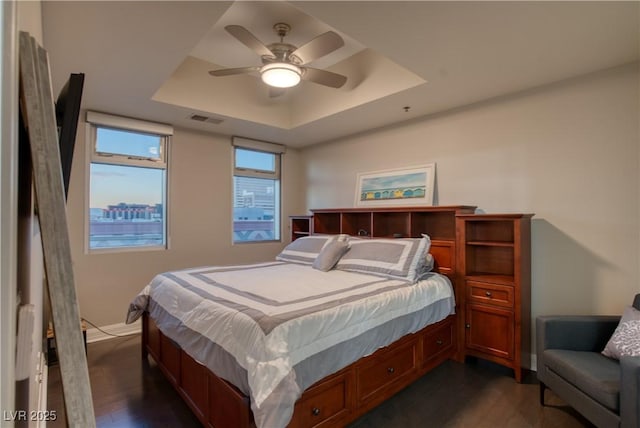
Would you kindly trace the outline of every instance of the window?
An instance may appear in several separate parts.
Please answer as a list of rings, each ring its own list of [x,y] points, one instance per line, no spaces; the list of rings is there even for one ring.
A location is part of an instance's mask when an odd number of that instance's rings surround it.
[[[281,155],[284,151],[284,147],[279,145],[240,138],[234,138],[233,215],[233,243],[271,241],[280,240],[280,171]]]
[[[166,217],[167,187],[167,147],[172,128],[167,126],[92,112],[87,112],[87,120],[89,127],[89,189],[87,223],[87,237],[89,251],[111,249],[142,248],[167,248],[167,221]]]

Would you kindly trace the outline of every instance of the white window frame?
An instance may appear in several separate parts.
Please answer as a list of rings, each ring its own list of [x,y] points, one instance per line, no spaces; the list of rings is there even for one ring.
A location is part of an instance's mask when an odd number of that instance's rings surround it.
[[[286,151],[286,146],[278,144],[249,139],[241,137],[233,137],[232,140],[232,200],[231,208],[232,212],[231,239],[233,245],[257,244],[261,243],[282,242],[282,183],[281,174],[282,156]],[[270,179],[277,181],[277,188],[275,192],[277,199],[274,209],[274,227],[277,234],[277,238],[272,240],[259,240],[235,241],[234,236],[234,224],[235,220],[234,216],[235,194],[235,177],[244,177]],[[274,171],[246,168],[236,166],[236,149],[242,149],[271,154],[275,155],[275,160]]]
[[[169,182],[168,149],[173,131],[173,127],[167,125],[91,111],[87,111],[86,118],[86,140],[87,144],[86,157],[85,204],[84,218],[85,222],[85,254],[168,250],[170,246],[169,220],[167,215],[169,202]],[[159,245],[101,248],[90,249],[90,195],[91,177],[90,170],[93,163],[101,164],[163,169],[165,173],[163,215],[165,241],[163,245]],[[107,128],[115,130],[156,135],[160,138],[160,152],[158,158],[145,157],[106,153],[97,150],[97,128]]]

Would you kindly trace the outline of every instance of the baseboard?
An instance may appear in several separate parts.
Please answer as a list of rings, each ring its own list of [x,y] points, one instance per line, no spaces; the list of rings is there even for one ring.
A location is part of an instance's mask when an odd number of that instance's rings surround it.
[[[38,415],[49,415],[53,417],[50,410],[47,409],[48,392],[47,390],[48,382],[48,366],[44,353],[40,351],[39,378],[39,382],[37,394],[37,404],[36,408],[38,412]],[[47,422],[47,418],[30,418],[29,427],[46,428]]]
[[[140,334],[142,327],[141,321],[139,320],[131,324],[120,323],[104,326],[100,326],[101,331],[96,328],[87,328],[87,343],[91,343],[111,339],[115,337],[111,335],[126,336],[124,335]]]
[[[536,354],[534,353],[523,353],[521,358],[522,368],[532,371],[536,371]]]
[[[532,354],[531,357],[531,371],[536,371],[537,373],[537,358],[536,354]]]

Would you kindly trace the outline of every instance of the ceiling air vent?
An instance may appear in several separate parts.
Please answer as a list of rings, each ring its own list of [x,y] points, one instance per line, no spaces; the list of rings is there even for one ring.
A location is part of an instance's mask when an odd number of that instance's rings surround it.
[[[219,124],[223,122],[223,119],[205,116],[196,114],[192,114],[189,118],[190,119],[199,122],[204,122],[214,124]]]

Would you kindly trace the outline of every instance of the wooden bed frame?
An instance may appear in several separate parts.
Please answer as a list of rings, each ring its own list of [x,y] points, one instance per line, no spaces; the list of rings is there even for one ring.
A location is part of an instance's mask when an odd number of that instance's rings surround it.
[[[437,323],[430,325],[415,333],[404,336],[395,342],[321,380],[307,389],[296,403],[289,427],[329,427],[342,426],[364,414],[448,359],[464,360],[464,355],[462,338],[464,334],[462,323],[455,314]],[[142,357],[152,356],[161,370],[205,427],[225,427],[244,428],[255,427],[249,399],[235,387],[217,376],[192,358],[158,329],[146,312],[143,316]],[[397,237],[397,230],[405,236],[419,237],[421,233],[428,233],[432,238],[431,254],[435,257],[436,270],[452,279],[457,297],[463,295],[455,283],[456,274],[455,249],[456,238],[455,215],[473,212],[474,207],[464,206],[439,207],[359,209],[314,211],[313,227],[321,233],[345,233],[356,218],[358,229],[370,226],[369,231],[384,230],[385,236],[391,232]],[[458,304],[456,312],[461,315],[465,309]],[[326,219],[330,220],[332,230],[327,230]]]
[[[456,352],[455,331],[456,319],[453,315],[438,323],[430,325],[416,333],[408,335],[366,357],[323,379],[307,389],[296,403],[292,420],[288,427],[317,427],[342,426],[362,415],[446,360],[453,357]],[[222,427],[247,428],[255,426],[248,397],[231,384],[221,379],[191,357],[157,328],[153,320],[145,313],[143,317],[143,357],[151,355],[167,378],[205,427]]]

